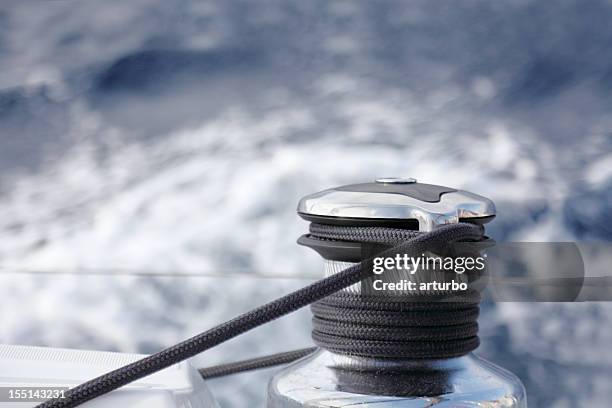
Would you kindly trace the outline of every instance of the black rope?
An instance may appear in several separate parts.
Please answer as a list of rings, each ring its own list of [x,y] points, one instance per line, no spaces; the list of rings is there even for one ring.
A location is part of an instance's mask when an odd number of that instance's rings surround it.
[[[318,349],[315,347],[310,347],[291,351],[278,353],[270,355],[234,362],[208,367],[202,368],[198,370],[201,375],[204,379],[210,379],[239,373],[248,371],[261,369],[289,363],[311,354]]]
[[[334,352],[367,357],[421,359],[438,359],[465,355],[479,346],[477,318],[479,313],[479,304],[446,302],[433,303],[411,302],[387,302],[387,298],[374,299],[370,297],[363,301],[362,294],[343,294],[331,296],[310,306],[314,314],[312,337],[316,345]],[[351,307],[339,306],[337,299],[350,300]],[[376,309],[366,307],[373,302],[378,304]]]
[[[396,244],[416,237],[425,233],[415,230],[411,230],[395,228],[381,227],[351,227],[311,223],[309,229],[312,237],[322,239],[345,241],[351,241],[365,243],[379,243]]]
[[[479,346],[477,318],[479,314],[480,295],[478,291],[470,289],[462,292],[447,291],[430,294],[411,295],[403,293],[399,296],[393,296],[385,292],[376,294],[342,291],[312,304],[313,320],[312,338],[317,345],[332,352],[367,357],[402,359],[440,359],[465,355]],[[310,227],[311,238],[341,241],[355,241],[363,243],[392,244],[423,234],[417,231],[388,228],[366,227],[340,227],[313,223]],[[362,289],[371,282],[363,282]]]
[[[38,405],[37,408],[71,408],[177,363],[194,356],[256,327],[276,319],[352,285],[371,275],[372,271],[362,270],[361,265],[357,264],[339,273],[321,280],[266,304],[166,349],[88,381],[67,391],[64,398],[50,400]],[[406,252],[415,256],[422,253],[436,242],[454,242],[468,240],[479,240],[482,236],[482,228],[471,224],[460,223],[441,226],[432,232],[417,236],[381,254],[382,257],[387,253]]]

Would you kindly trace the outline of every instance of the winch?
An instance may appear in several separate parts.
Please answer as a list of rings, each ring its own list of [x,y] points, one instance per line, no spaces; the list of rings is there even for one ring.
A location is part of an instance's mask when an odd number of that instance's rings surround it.
[[[467,290],[373,291],[371,276],[313,304],[313,339],[320,349],[287,367],[274,377],[269,384],[267,406],[271,408],[374,406],[397,407],[527,407],[524,387],[516,376],[473,354],[479,343],[477,334],[480,293],[472,284]],[[419,183],[413,178],[380,178],[374,182],[336,187],[306,196],[298,204],[298,215],[311,223],[309,232],[297,241],[315,250],[324,258],[325,276],[332,276],[358,264],[367,272],[373,255],[403,242],[412,242],[407,250],[411,256],[425,256],[433,245],[419,246],[419,237],[429,235],[449,224],[476,224],[481,229],[496,216],[492,200],[469,192],[441,186]],[[397,269],[384,276],[390,282],[449,282],[463,279],[472,283],[474,274],[432,270],[413,272]],[[441,248],[433,248],[432,256],[438,256]],[[452,233],[442,239],[452,241]]]

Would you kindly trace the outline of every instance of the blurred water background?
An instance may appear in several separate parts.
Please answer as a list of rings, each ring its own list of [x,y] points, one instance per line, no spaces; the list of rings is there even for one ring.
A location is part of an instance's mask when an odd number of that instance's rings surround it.
[[[294,242],[308,227],[294,213],[299,197],[329,187],[393,175],[411,176],[425,182],[467,189],[494,199],[500,213],[488,230],[496,240],[611,241],[612,233],[612,1],[460,1],[412,2],[294,1],[222,2],[136,0],[122,1],[1,2],[0,13],[0,302],[3,312],[1,342],[150,353],[303,285],[321,274],[320,258]],[[612,392],[612,307],[608,304],[502,304],[483,306],[480,354],[516,373],[525,382],[531,407],[608,407]],[[195,365],[205,365],[310,345],[309,310],[303,310],[196,357]],[[209,382],[212,390],[224,407],[262,406],[266,382],[273,369]]]

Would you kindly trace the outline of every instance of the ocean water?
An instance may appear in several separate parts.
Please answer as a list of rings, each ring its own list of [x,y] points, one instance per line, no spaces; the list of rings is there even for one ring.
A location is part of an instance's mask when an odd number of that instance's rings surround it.
[[[487,232],[496,240],[551,241],[610,241],[612,237],[612,3],[603,1],[427,2],[283,2],[208,2],[137,0],[126,2],[3,2],[0,7],[0,304],[4,312],[0,335],[1,342],[151,353],[322,276],[321,259],[294,243],[308,226],[294,214],[299,197],[325,188],[392,175],[413,176],[420,181],[466,189],[493,198],[500,213]],[[518,374],[526,386],[531,407],[607,407],[611,396],[612,354],[612,306],[603,303],[545,304],[485,304],[481,319],[482,355]],[[203,365],[310,345],[309,310],[303,310],[198,356],[193,363]],[[211,389],[224,407],[263,405],[266,381],[273,369],[210,381]]]

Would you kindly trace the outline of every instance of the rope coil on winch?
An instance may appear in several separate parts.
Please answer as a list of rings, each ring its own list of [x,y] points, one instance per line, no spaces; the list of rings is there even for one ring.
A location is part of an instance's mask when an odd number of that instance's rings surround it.
[[[384,293],[375,295],[361,292],[340,291],[311,305],[313,320],[312,337],[316,345],[333,352],[364,357],[420,359],[437,359],[461,356],[473,351],[479,345],[477,320],[479,313],[480,294],[477,290],[469,289],[464,292],[442,293],[416,296],[407,294],[393,296]],[[309,238],[316,239],[392,245],[425,234],[419,231],[382,227],[350,227],[311,223]]]

